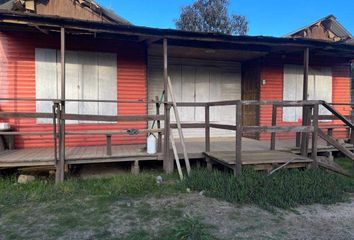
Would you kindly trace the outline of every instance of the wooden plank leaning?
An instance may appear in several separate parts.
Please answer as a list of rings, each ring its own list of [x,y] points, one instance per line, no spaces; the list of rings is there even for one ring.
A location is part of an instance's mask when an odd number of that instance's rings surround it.
[[[182,147],[183,152],[186,166],[188,175],[190,175],[191,169],[188,155],[184,139],[184,137],[181,125],[179,114],[176,103],[176,101],[172,85],[170,77],[168,77],[168,89],[171,95],[172,102],[175,115],[176,121],[178,127],[178,131],[180,140]]]
[[[178,153],[174,139],[172,130],[170,133],[170,140],[171,142],[174,155],[174,156],[176,163],[179,175],[181,182],[183,179],[183,174],[182,169],[180,164],[180,160],[178,154]]]

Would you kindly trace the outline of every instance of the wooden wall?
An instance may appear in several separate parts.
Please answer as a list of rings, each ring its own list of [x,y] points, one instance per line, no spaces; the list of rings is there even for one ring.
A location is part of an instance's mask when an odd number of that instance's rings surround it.
[[[107,22],[107,20],[103,17],[96,13],[91,10],[90,8],[81,6],[79,3],[74,0],[50,0],[48,1],[39,1],[36,5],[36,10],[37,14],[48,15],[52,15],[64,17],[81,19],[85,20],[96,21],[103,21]]]
[[[287,58],[283,59],[280,57],[271,57],[269,58],[263,59],[261,70],[261,81],[266,79],[266,84],[260,86],[260,100],[283,100],[284,64],[302,64],[301,58]],[[310,65],[331,67],[332,71],[332,93],[333,103],[350,103],[350,98],[351,81],[350,74],[350,66],[334,59],[330,59],[310,58]],[[272,106],[260,106],[260,126],[270,126],[272,118]],[[277,113],[278,125],[298,125],[302,123],[295,123],[283,122],[283,109],[278,109]],[[350,106],[336,106],[335,108],[343,114],[345,115],[349,115],[351,111]],[[288,133],[278,133],[277,138],[293,138],[296,134]],[[266,133],[262,133],[259,138],[262,140],[270,140],[270,134]],[[345,131],[339,129],[336,134],[341,137],[345,137]],[[342,122],[336,121],[321,123],[325,125],[334,124],[339,124]]]
[[[59,35],[41,35],[37,34],[1,32],[0,37],[1,65],[1,97],[32,98],[36,98],[35,53],[35,48],[48,48],[59,49]],[[118,100],[146,99],[147,95],[146,70],[146,59],[144,46],[126,42],[120,42],[109,40],[99,40],[87,37],[84,40],[76,37],[68,37],[67,42],[67,49],[72,50],[87,51],[112,52],[117,54],[117,76],[118,86],[117,90]],[[113,124],[67,124],[67,131],[95,130],[116,130],[134,128],[146,128],[146,122],[121,122]],[[0,119],[0,121],[9,121],[16,131],[52,131],[52,124],[37,124],[36,119]],[[22,148],[33,147],[49,147],[53,146],[52,136],[22,136],[16,138],[16,147]],[[36,112],[36,106],[35,102],[19,102],[8,101],[4,102],[0,102],[0,111],[31,112]],[[67,146],[75,146],[105,144],[105,136],[67,136]],[[146,114],[147,110],[146,104],[119,103],[118,106],[118,114],[123,115]],[[145,136],[141,135],[133,136],[121,135],[113,137],[113,142],[117,144],[126,144],[141,143],[145,142]]]

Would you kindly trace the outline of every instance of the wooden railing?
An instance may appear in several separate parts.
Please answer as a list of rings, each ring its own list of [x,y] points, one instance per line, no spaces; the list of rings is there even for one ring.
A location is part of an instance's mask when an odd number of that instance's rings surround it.
[[[241,173],[242,165],[242,137],[244,133],[260,133],[262,132],[271,133],[271,143],[270,150],[275,150],[276,142],[276,133],[283,132],[288,132],[303,133],[304,137],[303,143],[301,149],[302,153],[307,156],[308,150],[308,142],[310,132],[313,136],[312,151],[312,156],[315,162],[317,159],[317,141],[318,127],[318,108],[322,101],[248,101],[235,100],[231,101],[225,101],[202,103],[185,102],[181,103],[177,103],[177,106],[182,107],[199,107],[205,109],[205,123],[188,123],[182,124],[182,128],[205,128],[205,152],[210,152],[211,148],[211,133],[210,129],[212,128],[225,130],[236,131],[235,150],[236,155],[234,172],[236,176]],[[272,126],[243,126],[243,107],[250,105],[269,105],[273,107],[272,116]],[[306,118],[307,120],[303,122],[303,126],[295,126],[291,125],[287,126],[277,126],[277,107],[303,107],[305,110]],[[236,111],[235,115],[235,125],[210,123],[210,107],[219,107],[221,106],[235,106]],[[176,127],[174,124],[171,124],[172,129]],[[312,118],[314,121],[310,122]]]
[[[65,150],[65,137],[68,135],[102,135],[106,136],[106,153],[108,156],[112,155],[112,135],[127,134],[127,131],[122,130],[86,131],[65,131],[66,121],[69,120],[83,121],[118,122],[123,121],[127,122],[144,121],[158,121],[158,128],[150,130],[148,129],[135,129],[141,134],[153,133],[157,132],[159,135],[159,141],[161,141],[161,136],[164,129],[160,129],[160,121],[164,121],[164,115],[157,114],[153,115],[144,114],[140,115],[99,115],[77,114],[71,114],[65,113],[64,108],[66,102],[82,102],[105,103],[137,103],[146,104],[151,103],[156,104],[162,104],[161,102],[153,100],[149,101],[139,100],[125,100],[121,101],[107,100],[74,100],[70,99],[66,100],[56,99],[42,99],[20,98],[0,98],[0,101],[12,101],[16,102],[20,101],[37,102],[52,102],[52,113],[36,112],[0,112],[0,118],[19,118],[52,119],[53,132],[38,131],[30,132],[0,132],[0,135],[12,136],[25,135],[53,135],[54,150],[54,154],[56,169],[56,181],[59,182],[64,180]],[[160,147],[159,151],[164,151]]]

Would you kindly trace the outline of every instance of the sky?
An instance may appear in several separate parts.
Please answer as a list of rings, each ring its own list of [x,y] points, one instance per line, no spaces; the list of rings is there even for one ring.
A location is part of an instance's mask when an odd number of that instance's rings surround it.
[[[335,15],[342,25],[354,34],[354,0],[230,0],[230,12],[246,16],[249,22],[249,35],[281,36],[307,25],[321,18],[331,14]],[[192,3],[195,0],[96,0],[102,5],[113,10],[119,15],[123,17],[135,25],[162,28],[175,28],[175,21],[178,17],[182,6]]]

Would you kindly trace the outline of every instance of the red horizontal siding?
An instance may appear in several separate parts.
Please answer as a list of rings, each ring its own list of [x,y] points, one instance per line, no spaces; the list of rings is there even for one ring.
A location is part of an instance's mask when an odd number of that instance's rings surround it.
[[[31,98],[36,98],[35,79],[35,48],[52,48],[59,49],[59,35],[53,36],[49,36],[42,34],[16,33],[0,32],[1,69],[0,77],[1,83],[0,97]],[[146,100],[147,93],[145,53],[145,46],[131,43],[108,40],[101,40],[85,38],[71,37],[67,37],[67,49],[72,50],[110,52],[117,54],[117,90],[118,100]],[[111,124],[67,124],[67,131],[104,130],[119,130],[133,128],[147,128],[146,122],[120,122]],[[16,131],[24,131],[28,132],[41,131],[52,131],[52,124],[37,124],[35,119],[1,119],[0,121],[8,121]],[[43,136],[20,136],[16,137],[16,147],[20,148],[41,147],[53,147],[53,136]],[[36,106],[35,102],[12,101],[0,102],[0,111],[31,112],[36,112]],[[105,143],[105,136],[67,136],[66,141],[67,146],[100,145]],[[147,107],[145,103],[140,104],[124,103],[118,104],[118,114],[123,115],[128,115],[147,114]],[[145,141],[145,136],[141,135],[134,136],[122,135],[113,136],[113,144],[130,144],[141,143]]]
[[[283,69],[284,65],[281,63],[268,63],[263,65],[261,72],[261,79],[266,81],[266,85],[261,85],[260,94],[260,100],[283,100],[283,85],[284,77]],[[350,84],[351,80],[350,75],[350,67],[347,65],[340,65],[333,63],[330,65],[327,62],[326,66],[331,66],[332,68],[332,99],[333,103],[350,103]],[[272,106],[261,106],[260,111],[260,126],[270,126],[272,121]],[[290,123],[282,121],[283,115],[282,109],[278,109],[277,114],[277,125],[298,125],[302,123]],[[335,108],[344,115],[350,115],[351,108],[347,106],[336,106]],[[292,138],[296,135],[293,133],[278,133],[277,138]],[[346,130],[335,130],[335,137],[346,137]],[[259,135],[261,140],[270,140],[270,133],[263,133]],[[332,124],[341,124],[341,121],[333,121],[330,123],[326,122],[325,125]]]

